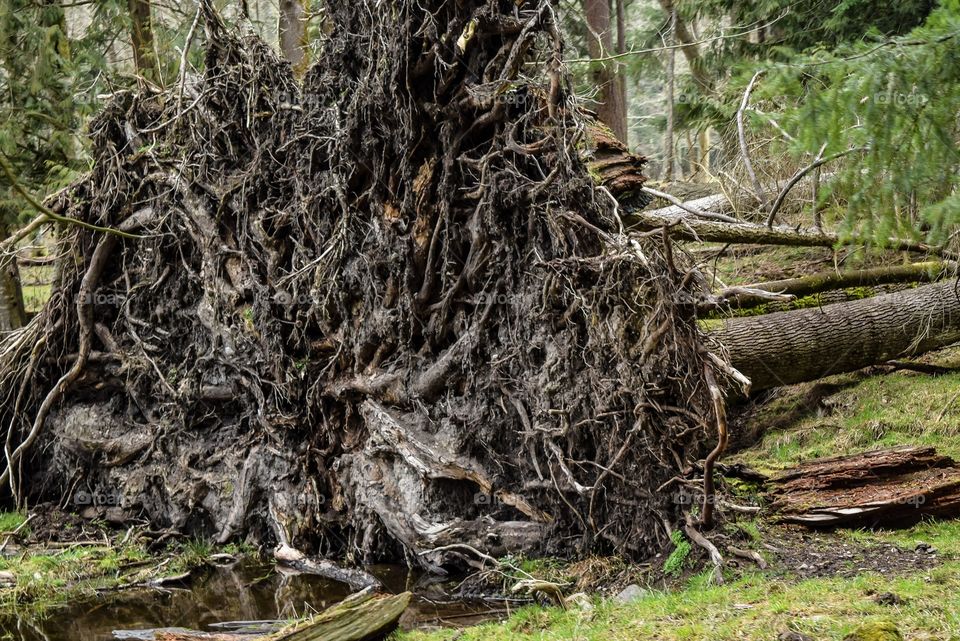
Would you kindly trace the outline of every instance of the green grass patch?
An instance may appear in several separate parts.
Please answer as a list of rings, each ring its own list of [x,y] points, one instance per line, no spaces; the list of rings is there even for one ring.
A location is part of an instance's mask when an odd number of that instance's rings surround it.
[[[812,383],[785,390],[782,396],[760,410],[748,420],[745,430],[763,432],[763,437],[757,445],[734,457],[763,471],[771,472],[813,458],[846,454],[902,445],[934,445],[939,452],[960,460],[960,373],[934,376],[909,372],[896,372],[891,374],[872,376],[859,381],[852,375],[825,379],[825,383],[853,383],[808,407]],[[941,356],[937,363],[943,365],[957,357],[955,351]]]
[[[21,512],[0,512],[0,533],[7,533],[12,532],[22,525],[26,520],[27,517]]]
[[[819,639],[840,639],[863,623],[894,621],[907,638],[960,638],[960,564],[951,562],[929,572],[898,578],[869,574],[850,579],[812,579],[793,584],[756,575],[749,575],[727,586],[709,586],[704,582],[692,581],[689,588],[675,593],[655,593],[628,605],[602,602],[592,610],[527,607],[518,611],[503,623],[488,624],[461,631],[414,632],[398,634],[395,639],[405,641],[435,641],[457,639],[461,641],[554,640],[610,641],[644,639],[667,641],[733,640],[737,639],[762,640],[775,639],[784,630],[795,630]],[[905,601],[901,606],[878,605],[871,595],[893,591]]]

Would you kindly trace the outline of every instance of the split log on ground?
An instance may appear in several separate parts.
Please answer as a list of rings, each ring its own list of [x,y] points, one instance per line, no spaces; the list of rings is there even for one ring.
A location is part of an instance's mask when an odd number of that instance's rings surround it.
[[[752,308],[769,302],[772,294],[796,298],[832,290],[856,287],[867,287],[885,284],[909,282],[930,282],[938,280],[955,271],[956,263],[949,261],[930,261],[905,265],[888,266],[843,272],[832,271],[801,277],[771,281],[724,289],[716,294],[716,305],[722,307],[727,306],[739,309]]]
[[[954,518],[960,515],[960,465],[950,458],[938,454],[933,447],[900,447],[847,456],[840,456],[810,461],[769,480],[765,483],[772,501],[768,508],[782,521],[818,527],[858,527],[910,525],[926,517]]]
[[[710,335],[728,351],[733,366],[752,380],[754,391],[813,380],[931,351],[960,341],[960,293],[956,280],[852,302],[758,316],[729,319]]]
[[[313,617],[266,636],[252,637],[248,634],[210,633],[175,630],[157,630],[153,637],[157,641],[369,641],[380,638],[395,629],[401,616],[408,606],[413,595],[409,592],[387,596],[374,595],[373,591],[367,590],[354,595]]]

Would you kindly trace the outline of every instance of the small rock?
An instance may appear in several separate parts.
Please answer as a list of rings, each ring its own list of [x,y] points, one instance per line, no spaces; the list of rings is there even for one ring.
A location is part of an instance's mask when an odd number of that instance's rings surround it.
[[[874,623],[867,623],[860,626],[853,632],[844,637],[844,641],[903,641],[903,636],[895,625],[890,622],[878,622]]]
[[[0,587],[7,587],[11,586],[16,585],[16,575],[10,571],[5,570],[0,572]]]
[[[792,631],[783,631],[777,636],[778,641],[814,641],[812,637],[798,632]]]
[[[620,603],[631,603],[640,600],[649,594],[649,591],[635,584],[630,584],[614,597],[614,600]]]
[[[900,605],[904,602],[903,599],[896,594],[891,592],[886,592],[874,596],[874,600],[877,604],[893,606],[894,605]]]
[[[915,545],[915,551],[920,552],[924,552],[928,550],[932,547],[929,543],[920,542]]]
[[[570,595],[564,599],[564,605],[568,608],[577,609],[585,611],[592,611],[594,607],[592,600],[588,595],[582,592],[581,592]]]

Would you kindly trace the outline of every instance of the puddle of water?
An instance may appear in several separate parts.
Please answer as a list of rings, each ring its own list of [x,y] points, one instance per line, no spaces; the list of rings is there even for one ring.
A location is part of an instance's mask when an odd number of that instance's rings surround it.
[[[323,610],[349,595],[349,589],[341,584],[311,575],[291,574],[252,561],[241,561],[228,567],[213,568],[196,576],[188,587],[113,592],[48,611],[40,619],[28,613],[0,616],[0,639],[20,641],[106,641],[116,639],[114,632],[176,627],[205,631],[217,631],[217,623],[239,621],[256,622],[290,618]],[[485,605],[442,601],[419,595],[401,621],[402,627],[463,626],[496,617],[500,611]],[[404,568],[393,566],[368,568],[392,593],[415,588],[415,577]]]

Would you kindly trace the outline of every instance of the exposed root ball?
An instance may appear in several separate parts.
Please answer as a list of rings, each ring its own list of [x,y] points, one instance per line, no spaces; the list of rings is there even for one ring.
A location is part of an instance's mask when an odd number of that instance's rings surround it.
[[[157,95],[118,94],[92,125],[96,158],[92,173],[52,204],[62,214],[140,234],[138,241],[75,228],[63,230],[56,294],[34,324],[3,342],[2,417],[10,431],[9,479],[15,495],[122,497],[122,514],[223,540],[244,536],[362,560],[401,558],[432,568],[458,557],[511,552],[649,552],[667,540],[663,521],[678,523],[681,507],[663,487],[702,453],[713,421],[695,324],[677,294],[689,281],[660,235],[633,241],[623,233],[611,194],[597,189],[583,165],[584,121],[560,64],[562,44],[550,2],[502,0],[329,1],[323,54],[301,84],[263,42],[233,36],[208,7],[205,12],[207,58],[203,76]]]

